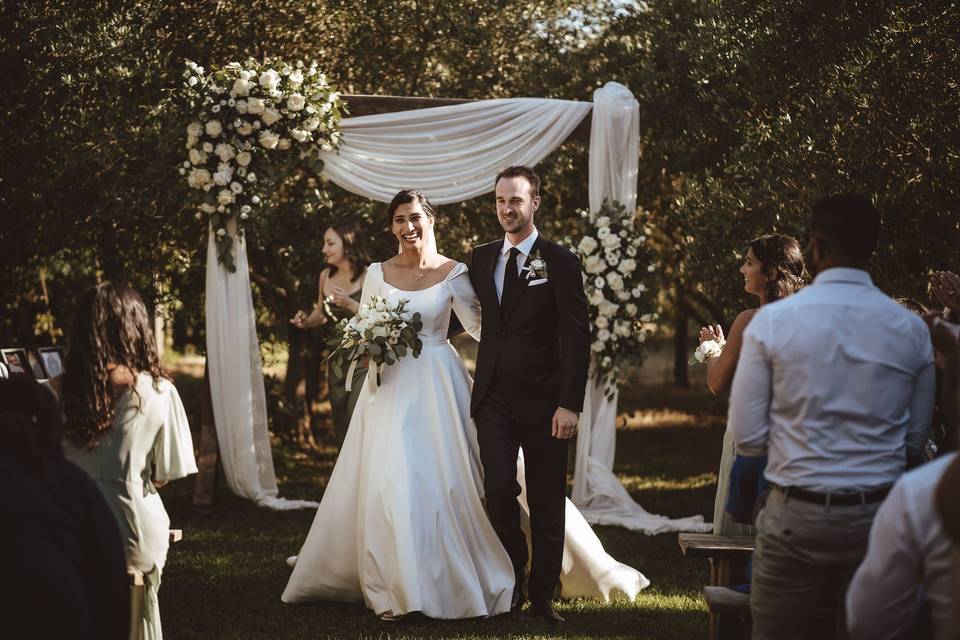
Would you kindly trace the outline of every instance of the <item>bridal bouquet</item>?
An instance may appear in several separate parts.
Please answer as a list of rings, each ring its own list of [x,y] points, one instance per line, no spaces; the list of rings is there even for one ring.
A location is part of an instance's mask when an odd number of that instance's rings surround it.
[[[235,62],[208,71],[188,59],[183,75],[186,98],[189,105],[191,121],[185,127],[185,159],[178,170],[196,197],[198,219],[208,217],[215,234],[218,260],[234,272],[233,240],[227,230],[227,223],[235,220],[241,233],[243,222],[268,203],[278,182],[291,172],[293,162],[300,162],[318,174],[322,167],[321,152],[336,148],[340,141],[339,123],[343,107],[339,93],[333,90],[315,64],[266,59],[263,63],[249,58],[245,63]]]
[[[725,340],[721,339],[715,340],[708,340],[701,343],[694,352],[694,358],[699,363],[703,363],[720,355],[725,345]]]
[[[612,394],[615,388],[619,371],[626,361],[642,362],[646,338],[653,332],[645,327],[658,318],[656,296],[646,285],[654,268],[653,254],[639,225],[635,212],[629,212],[619,203],[606,201],[598,212],[580,212],[585,224],[585,234],[575,246],[571,241],[572,250],[580,256],[584,275],[584,288],[588,300],[593,333],[591,347],[595,373],[600,380],[604,380],[608,394]]]
[[[342,378],[343,365],[348,362],[350,368],[346,377],[347,390],[350,390],[354,370],[358,361],[367,357],[374,366],[377,386],[381,383],[382,366],[390,365],[410,353],[416,358],[421,354],[422,343],[418,335],[422,329],[422,321],[420,312],[411,314],[405,309],[410,300],[403,299],[393,307],[384,297],[373,296],[369,302],[361,305],[356,315],[351,318],[342,320],[337,324],[338,336],[328,342],[334,350],[330,358],[334,374]]]

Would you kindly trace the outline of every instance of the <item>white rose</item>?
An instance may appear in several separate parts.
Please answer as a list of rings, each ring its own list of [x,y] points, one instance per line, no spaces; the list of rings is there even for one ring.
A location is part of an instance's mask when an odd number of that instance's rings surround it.
[[[587,296],[588,301],[590,305],[595,306],[599,305],[604,299],[602,291],[598,289],[592,289]]]
[[[237,132],[241,135],[248,136],[252,134],[255,128],[248,122],[246,122],[237,128]]]
[[[299,70],[293,70],[289,76],[289,80],[292,84],[297,85],[301,84],[303,81],[303,73]]]
[[[293,93],[295,94],[290,95],[286,102],[287,108],[291,111],[299,111],[303,109],[305,105],[305,97],[298,93]]]
[[[259,79],[259,83],[266,91],[271,92],[275,90],[279,84],[281,79],[278,73],[274,69],[269,69],[260,74]]]
[[[596,223],[596,227],[609,227],[610,223],[610,218],[607,216],[602,216],[597,218]]]
[[[603,316],[598,316],[595,321],[595,326],[599,329],[606,329],[609,325],[609,321],[607,317]]]
[[[624,260],[619,264],[618,269],[622,274],[628,275],[633,272],[636,268],[636,261],[628,258]]]
[[[631,257],[635,257],[637,253],[637,249],[632,246],[629,246],[626,250],[627,255]]]
[[[653,319],[651,314],[645,314],[641,316],[641,321],[644,322],[649,322]]]
[[[214,147],[212,143],[208,142],[204,142],[201,148],[206,153],[212,153],[214,149]]]
[[[195,86],[199,81],[199,79],[198,78],[194,76],[190,76],[188,80],[188,85],[191,87]]]
[[[597,232],[597,238],[602,240],[610,235],[610,230],[606,227],[600,227]]]
[[[216,154],[222,162],[226,162],[235,157],[236,155],[235,149],[229,144],[225,143],[221,143],[215,146],[215,152]]]
[[[631,293],[635,297],[640,297],[640,296],[642,292],[638,287],[634,287]]]
[[[635,288],[641,293],[647,290],[645,285],[641,283]]]
[[[601,241],[603,246],[608,249],[618,249],[621,245],[621,239],[619,236],[612,234],[607,234]]]
[[[597,241],[593,237],[589,236],[585,236],[578,245],[578,251],[582,254],[587,255],[593,253],[597,249],[598,245]]]
[[[321,121],[317,118],[309,118],[302,123],[302,128],[307,131],[313,131],[317,129]]]
[[[199,122],[191,122],[187,127],[187,135],[193,137],[199,137],[203,132],[203,125]]]
[[[242,151],[236,155],[236,160],[237,164],[242,167],[245,167],[249,165],[252,159],[252,155],[248,152]]]
[[[241,78],[236,79],[231,90],[230,95],[234,97],[241,96],[248,96],[252,85],[247,79]]]
[[[202,203],[199,208],[204,212],[209,214],[215,212],[216,208],[214,205],[206,203]]]
[[[383,337],[387,336],[388,332],[388,328],[380,324],[376,324],[378,325],[373,326],[371,330],[374,337]]]
[[[220,205],[226,205],[232,203],[234,199],[234,197],[231,191],[224,189],[219,192],[217,200]]]
[[[202,188],[206,185],[211,182],[211,173],[206,169],[193,168],[188,176],[188,185],[193,188]]]
[[[597,339],[602,342],[606,342],[610,340],[611,335],[608,329],[600,329],[597,333]]]
[[[247,112],[254,115],[258,115],[262,113],[266,107],[265,103],[261,99],[257,98],[250,98],[247,102],[247,106],[246,108]]]
[[[192,148],[197,144],[199,140],[199,136],[187,136],[186,148],[188,149]]]
[[[622,337],[628,337],[632,334],[632,330],[629,322],[617,321],[615,324],[614,333]]]
[[[226,233],[225,229],[221,228],[217,229],[216,234],[218,237],[222,237],[226,235]]]
[[[221,166],[213,176],[214,183],[219,186],[225,186],[231,183],[233,171],[228,167]]]
[[[251,202],[255,205],[259,204],[261,200],[258,196],[255,195],[251,197]]]
[[[207,159],[207,155],[204,153],[194,148],[195,149],[190,149],[189,154],[190,163],[194,165],[202,165],[206,163]]]
[[[258,138],[259,142],[264,148],[271,149],[275,149],[279,142],[279,135],[268,130],[265,130],[260,133]]]
[[[626,312],[631,318],[637,315],[638,309],[635,303],[628,303],[625,307]]]
[[[630,292],[625,290],[621,290],[616,292],[616,296],[619,301],[624,302],[631,298]]]
[[[244,100],[237,100],[235,106],[238,113],[243,114],[248,113],[248,102]]]
[[[593,275],[602,272],[605,267],[601,259],[596,255],[589,255],[584,262],[584,268],[586,272]]]
[[[207,134],[212,137],[218,137],[222,132],[222,127],[221,123],[217,120],[209,120],[205,125],[205,130]]]
[[[230,187],[231,191],[235,194],[240,194],[243,190],[243,186],[238,182],[234,181],[230,183]]]
[[[266,125],[269,126],[280,120],[282,116],[281,117],[280,113],[275,109],[271,107],[265,109],[261,115],[261,118]]]
[[[257,178],[256,174],[254,172],[250,172],[246,177],[247,181],[252,183],[256,182]]]
[[[310,139],[310,133],[307,131],[296,129],[292,129],[290,132],[291,137],[301,143],[305,142]]]
[[[605,285],[605,281],[603,277],[599,276],[597,276],[594,280],[594,286],[598,289],[602,289]]]
[[[278,143],[278,149],[283,150],[289,149],[291,145],[290,140],[286,138],[281,138]]]
[[[624,284],[623,278],[618,274],[614,272],[611,272],[606,275],[606,282],[614,292],[623,290]]]
[[[598,307],[598,311],[601,315],[609,317],[613,317],[620,306],[608,300],[604,300]]]
[[[597,341],[591,344],[591,350],[596,353],[602,352],[604,348],[604,346],[602,342]]]

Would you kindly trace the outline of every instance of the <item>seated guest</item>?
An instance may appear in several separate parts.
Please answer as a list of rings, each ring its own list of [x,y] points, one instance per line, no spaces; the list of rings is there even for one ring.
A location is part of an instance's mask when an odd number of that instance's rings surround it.
[[[944,638],[950,616],[951,600],[951,545],[935,506],[935,491],[947,468],[956,459],[957,453],[949,453],[904,475],[897,482],[877,512],[871,531],[866,557],[853,578],[847,596],[847,615],[850,634],[853,639],[874,640],[917,638],[921,636],[918,627],[928,622],[917,618],[922,608],[930,612],[935,638]]]
[[[93,481],[64,458],[61,446],[62,429],[57,402],[52,393],[28,377],[20,376],[0,380],[0,515],[0,616],[4,638],[74,638],[88,640],[121,640],[127,638],[129,627],[129,587],[120,533],[108,506]]]
[[[69,458],[94,479],[110,505],[125,542],[127,568],[143,575],[145,586],[143,617],[138,623],[140,639],[158,640],[162,637],[157,594],[169,544],[169,520],[156,487],[197,471],[187,419],[177,390],[161,370],[149,314],[139,295],[129,286],[104,283],[83,295],[77,310],[68,345],[63,390]]]
[[[875,288],[867,269],[881,229],[879,213],[865,196],[848,194],[828,197],[816,203],[811,216],[808,266],[816,276],[813,284],[785,300],[761,308],[747,327],[732,389],[728,420],[737,451],[745,455],[769,455],[765,475],[772,489],[757,519],[751,604],[754,640],[846,637],[844,606],[847,586],[864,555],[873,515],[905,467],[905,449],[919,450],[925,443],[934,401],[934,368],[929,332],[923,321]]]
[[[745,291],[756,297],[760,307],[793,294],[803,286],[806,273],[800,244],[793,237],[779,234],[770,234],[756,238],[750,242],[743,264],[739,270],[743,277]],[[722,351],[715,357],[709,357],[707,361],[707,385],[714,394],[726,393],[730,388],[734,375],[744,332],[757,309],[751,308],[741,312],[734,321]],[[713,521],[715,535],[754,535],[753,527],[731,517],[726,508],[735,453],[730,426],[724,432]],[[703,327],[700,331],[700,344],[711,341],[724,342],[723,329],[718,325],[714,327]],[[752,513],[752,504],[746,507]]]

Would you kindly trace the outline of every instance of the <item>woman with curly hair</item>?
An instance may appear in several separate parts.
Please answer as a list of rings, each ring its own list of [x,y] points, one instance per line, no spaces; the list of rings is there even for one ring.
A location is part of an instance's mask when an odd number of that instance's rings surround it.
[[[81,299],[72,328],[67,354],[62,397],[66,419],[67,457],[85,471],[101,489],[121,529],[128,570],[144,575],[145,591],[139,637],[148,640],[162,639],[157,593],[169,543],[169,519],[156,489],[167,482],[197,472],[189,426],[178,392],[161,369],[147,309],[139,295],[132,287],[104,282],[86,293]]]
[[[743,264],[739,270],[744,278],[744,290],[759,299],[759,306],[777,301],[798,291],[804,284],[807,277],[801,247],[795,238],[781,234],[768,234],[751,241]],[[722,350],[717,356],[709,358],[707,362],[707,385],[715,395],[729,391],[737,365],[744,331],[758,309],[752,308],[741,312],[734,321]],[[734,521],[726,510],[730,476],[735,457],[734,444],[729,427],[724,435],[714,514],[714,534],[719,535],[753,535],[753,526]],[[721,327],[717,325],[712,327],[703,327],[700,331],[700,344],[711,341],[723,343],[724,335]]]

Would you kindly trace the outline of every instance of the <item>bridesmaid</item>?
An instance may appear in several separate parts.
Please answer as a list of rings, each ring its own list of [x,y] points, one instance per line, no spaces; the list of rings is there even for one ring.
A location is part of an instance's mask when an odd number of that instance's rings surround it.
[[[744,289],[759,300],[759,306],[770,303],[793,294],[803,286],[806,273],[801,249],[797,240],[789,236],[778,234],[768,234],[751,241],[744,263],[739,270],[744,278]],[[718,395],[729,391],[738,361],[744,331],[758,309],[752,308],[741,312],[734,321],[722,352],[707,362],[707,384],[711,391]],[[728,427],[724,435],[714,514],[714,535],[754,535],[753,527],[733,520],[725,509],[729,488],[730,474],[734,461],[735,454],[731,431]],[[700,329],[700,342],[723,340],[724,336],[720,325]]]
[[[169,543],[169,519],[157,490],[169,481],[197,472],[190,430],[182,402],[176,389],[161,368],[151,327],[151,318],[140,296],[131,287],[105,282],[85,294],[80,300],[68,345],[62,397],[65,416],[66,457],[88,474],[101,490],[121,530],[128,571],[142,574],[146,588],[142,602],[134,601],[136,618],[131,617],[131,636],[147,640],[161,640],[162,634],[157,596]]]
[[[364,245],[363,238],[356,224],[342,221],[332,225],[325,231],[323,253],[326,265],[320,274],[318,303],[310,314],[300,311],[290,320],[292,324],[302,330],[326,325],[328,337],[334,337],[333,326],[342,319],[352,317],[358,311],[361,291],[370,259]],[[328,386],[332,417],[338,445],[342,445],[362,384],[367,372],[366,367],[358,366],[354,373],[351,392],[345,390],[346,369],[340,377],[335,376],[332,368],[328,367]]]

